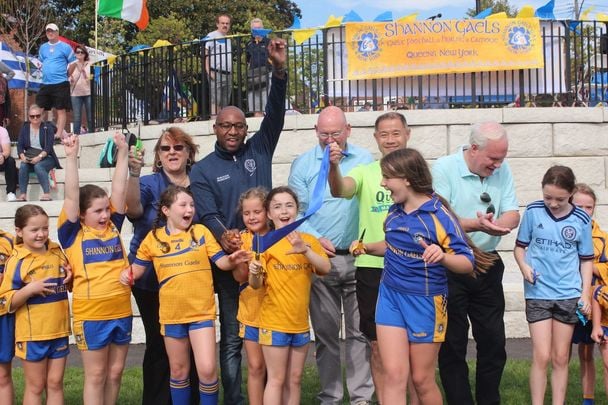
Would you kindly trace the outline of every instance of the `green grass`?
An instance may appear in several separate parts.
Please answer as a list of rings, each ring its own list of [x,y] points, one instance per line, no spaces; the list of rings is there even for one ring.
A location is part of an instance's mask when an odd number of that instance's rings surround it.
[[[512,404],[521,405],[530,403],[530,396],[528,386],[528,379],[530,360],[509,360],[502,378],[501,390],[502,402],[508,405]],[[140,394],[142,390],[141,375],[141,368],[137,367],[125,369],[118,405],[141,405]],[[71,367],[66,370],[65,381],[65,401],[67,405],[80,404],[82,399],[83,372],[81,368]],[[317,372],[315,366],[307,366],[303,375],[302,405],[316,404],[316,396],[320,388]],[[581,388],[579,376],[579,361],[573,360],[570,367],[568,394],[566,404],[577,404],[581,402]],[[596,404],[607,404],[608,400],[603,385],[602,361],[598,359],[596,363]],[[21,403],[23,388],[23,376],[21,368],[13,368],[13,375],[17,398],[17,404]],[[551,403],[550,385],[548,385],[545,403]],[[475,376],[474,364],[470,362],[470,375]],[[242,391],[246,392],[245,383]],[[246,369],[243,374],[246,379]],[[345,400],[344,404],[349,403]]]

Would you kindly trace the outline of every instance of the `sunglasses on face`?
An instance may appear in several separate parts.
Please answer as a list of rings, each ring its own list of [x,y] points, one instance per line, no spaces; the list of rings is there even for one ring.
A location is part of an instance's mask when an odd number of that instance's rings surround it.
[[[486,210],[486,214],[491,214],[489,213],[495,214],[495,206],[491,203],[492,199],[490,195],[486,192],[483,192],[480,196],[480,200],[485,203],[489,204],[489,205]]]
[[[183,151],[185,149],[185,145],[179,144],[175,144],[177,145],[161,145],[159,148],[160,150],[164,152],[168,152],[172,149],[177,152]]]
[[[84,52],[82,51],[76,51],[75,54],[84,54]]]
[[[36,119],[41,118],[41,114],[32,114],[28,116],[32,119]]]

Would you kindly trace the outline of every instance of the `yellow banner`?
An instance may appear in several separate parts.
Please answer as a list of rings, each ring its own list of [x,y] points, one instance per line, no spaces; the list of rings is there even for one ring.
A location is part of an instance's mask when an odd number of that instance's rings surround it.
[[[442,73],[454,73],[539,68],[543,67],[543,45],[538,18],[516,19],[464,20],[425,20],[406,22],[346,23],[346,43],[348,74],[350,80],[407,76]]]

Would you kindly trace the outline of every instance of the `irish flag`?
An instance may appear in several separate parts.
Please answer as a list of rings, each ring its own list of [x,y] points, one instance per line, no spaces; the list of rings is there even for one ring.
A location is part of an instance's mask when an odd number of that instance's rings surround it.
[[[109,17],[126,20],[135,24],[140,30],[144,30],[147,26],[149,21],[149,17],[146,4],[146,0],[98,0],[98,14]]]

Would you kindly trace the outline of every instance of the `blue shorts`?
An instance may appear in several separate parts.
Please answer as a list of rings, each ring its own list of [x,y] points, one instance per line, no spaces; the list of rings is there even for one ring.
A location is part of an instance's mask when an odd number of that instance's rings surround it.
[[[204,321],[195,322],[180,324],[161,324],[161,335],[168,337],[177,338],[187,338],[189,335],[189,331],[205,328],[214,327],[214,320],[206,320]]]
[[[259,328],[251,326],[246,325],[242,323],[239,323],[239,337],[242,339],[252,341],[258,343],[259,341]]]
[[[65,357],[69,354],[69,337],[63,337],[54,339],[41,341],[15,342],[15,355],[19,358],[28,361],[36,362],[45,359],[57,359]]]
[[[439,343],[444,341],[447,327],[447,296],[443,294],[432,296],[422,296],[410,295],[394,290],[381,282],[376,310],[376,324],[381,325],[398,327],[406,329],[409,341],[413,343]]]
[[[283,346],[300,347],[310,343],[310,332],[296,333],[286,333],[259,328],[259,339],[258,341],[259,345],[285,347]]]
[[[129,344],[131,340],[132,322],[132,315],[126,317],[112,320],[84,321],[74,321],[73,329],[77,347],[81,350],[98,350],[105,347],[110,344],[123,345]]]
[[[10,363],[15,354],[15,319],[14,314],[7,314],[0,317],[0,363]]]
[[[573,335],[572,339],[572,343],[577,344],[593,344],[595,343],[591,337],[593,326],[591,321],[588,321],[586,325],[582,325],[579,321],[575,326]]]

